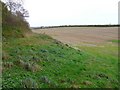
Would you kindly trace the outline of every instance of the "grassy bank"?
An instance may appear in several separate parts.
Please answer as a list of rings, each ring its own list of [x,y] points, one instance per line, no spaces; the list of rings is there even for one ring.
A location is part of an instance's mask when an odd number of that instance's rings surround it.
[[[84,51],[93,57],[94,57],[94,59],[89,61],[88,66],[87,64],[87,68],[89,68],[89,70],[88,74],[92,75],[93,76],[94,76],[93,72],[96,71],[101,72],[105,74],[106,74],[105,76],[102,77],[104,77],[108,78],[108,77],[106,77],[106,75],[108,76],[110,77],[109,78],[109,79],[116,78],[117,81],[118,75],[118,42],[112,42],[114,41],[118,41],[116,40],[112,40],[111,42],[113,43],[106,43],[92,46],[88,46],[90,45],[86,46],[82,45],[78,46],[82,51]],[[104,82],[106,86],[107,84],[109,88],[110,86],[111,88],[112,84],[108,84],[107,82],[103,80],[103,82]]]
[[[35,88],[57,88],[55,87],[62,88],[110,88],[114,88],[118,87],[118,75],[117,71],[118,69],[117,62],[118,64],[117,55],[117,47],[111,46],[106,46],[107,48],[104,52],[104,48],[93,48],[81,47],[79,48],[83,50],[76,50],[67,45],[65,45],[60,42],[55,40],[48,36],[43,34],[39,35],[35,35],[28,37],[13,39],[12,38],[7,40],[8,41],[3,42],[3,58],[3,83],[2,87],[5,88],[11,88],[15,87],[19,88],[23,87],[28,88],[34,87]],[[99,49],[100,53],[97,53]]]

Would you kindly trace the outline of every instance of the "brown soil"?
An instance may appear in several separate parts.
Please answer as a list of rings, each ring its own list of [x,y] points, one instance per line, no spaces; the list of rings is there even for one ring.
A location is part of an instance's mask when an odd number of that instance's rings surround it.
[[[38,33],[44,33],[49,35],[53,37],[53,38],[58,40],[64,43],[71,44],[78,44],[82,42],[93,43],[98,43],[105,42],[111,40],[117,40],[118,38],[118,28],[116,27],[64,27],[60,28],[54,28],[42,29],[38,29],[32,30],[33,32]]]

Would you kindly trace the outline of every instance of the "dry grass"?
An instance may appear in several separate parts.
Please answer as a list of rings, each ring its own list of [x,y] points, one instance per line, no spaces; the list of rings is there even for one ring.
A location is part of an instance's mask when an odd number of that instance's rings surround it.
[[[17,60],[15,63],[16,65],[21,67],[28,71],[34,72],[42,70],[41,66],[36,64],[36,63],[29,62],[25,62],[21,60]]]

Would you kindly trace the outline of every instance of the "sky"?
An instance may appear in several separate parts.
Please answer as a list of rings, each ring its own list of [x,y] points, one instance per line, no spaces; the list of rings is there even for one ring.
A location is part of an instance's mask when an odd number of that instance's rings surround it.
[[[31,27],[49,26],[67,25],[90,25],[107,24],[118,24],[118,3],[120,0],[24,0],[24,5],[25,9],[27,9],[29,13],[29,18],[27,18],[27,20],[29,23]]]

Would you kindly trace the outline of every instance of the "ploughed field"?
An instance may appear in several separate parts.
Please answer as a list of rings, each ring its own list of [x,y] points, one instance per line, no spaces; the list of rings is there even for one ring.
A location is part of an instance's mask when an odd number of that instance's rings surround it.
[[[81,43],[82,42],[87,43],[85,42],[93,43],[97,43],[106,42],[106,41],[108,42],[110,40],[117,40],[118,38],[118,27],[63,27],[61,28],[55,28],[41,29],[37,29],[33,30],[33,32],[38,33],[43,33],[47,34],[60,41],[64,43],[75,45],[77,44],[77,45]]]

